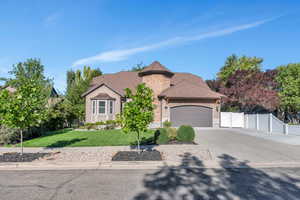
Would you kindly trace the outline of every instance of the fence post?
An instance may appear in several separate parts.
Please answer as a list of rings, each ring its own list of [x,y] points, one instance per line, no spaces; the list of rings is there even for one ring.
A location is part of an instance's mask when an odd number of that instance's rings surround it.
[[[288,135],[288,124],[284,124],[284,131],[285,135]]]
[[[259,116],[260,115],[256,114],[256,129],[259,130]]]
[[[269,132],[272,133],[273,129],[272,131],[273,127],[272,124],[273,122],[272,117],[272,113],[270,113],[269,116]]]
[[[247,128],[249,128],[249,126],[248,123],[249,125],[248,119],[248,115],[246,114],[244,114],[245,119],[246,118],[244,127]]]

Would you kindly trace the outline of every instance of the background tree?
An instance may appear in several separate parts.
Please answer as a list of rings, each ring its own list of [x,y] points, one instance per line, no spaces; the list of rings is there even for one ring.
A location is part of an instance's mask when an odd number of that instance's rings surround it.
[[[279,94],[281,102],[280,103],[280,107],[283,112],[284,118],[289,122],[294,122],[292,123],[300,122],[299,116],[300,108],[300,63],[296,63],[294,64],[289,64],[285,66],[282,66],[278,67],[279,72],[276,79],[279,85]]]
[[[102,75],[102,73],[100,69],[92,69],[88,66],[84,66],[83,71],[79,70],[75,72],[71,70],[67,72],[67,89],[64,104],[65,109],[68,113],[68,119],[73,121],[76,120],[82,121],[84,119],[85,107],[85,99],[80,96],[85,92],[86,92],[90,85],[93,78]]]
[[[227,58],[223,67],[222,67],[220,71],[217,75],[218,79],[222,81],[224,83],[226,83],[228,79],[235,71],[240,70],[250,70],[259,71],[261,68],[261,64],[263,61],[263,59],[262,58],[254,57],[249,57],[245,56],[239,57],[234,54]]]
[[[136,91],[134,94],[128,87],[126,90],[126,97],[129,101],[125,104],[124,109],[122,115],[122,122],[123,130],[126,132],[132,132],[136,134],[137,134],[138,151],[140,152],[140,137],[141,133],[146,131],[149,125],[153,120],[154,111],[153,98],[153,91],[149,88],[143,83],[144,84],[139,84],[136,89]]]
[[[210,89],[216,92],[219,92],[222,85],[222,81],[220,80],[213,79],[211,80],[206,80],[206,82]]]
[[[221,86],[220,92],[228,97],[223,100],[222,110],[229,111],[257,112],[262,112],[266,111],[271,112],[275,111],[279,105],[279,97],[276,90],[278,86],[277,82],[274,80],[277,74],[277,70],[270,70],[265,72],[261,72],[256,70],[238,70],[228,78],[227,84]]]
[[[44,73],[44,67],[39,60],[35,59],[29,59],[23,63],[19,63],[13,66],[13,69],[10,73],[15,77],[7,80],[7,85],[14,87],[17,91],[13,93],[10,93],[6,90],[2,90],[0,93],[0,123],[10,128],[16,128],[20,130],[21,148],[21,154],[23,154],[23,132],[32,127],[41,124],[44,119],[45,121],[47,110],[46,112],[46,107],[51,91],[52,86],[50,80],[45,78]]]
[[[133,72],[137,72],[141,71],[146,67],[143,63],[142,61],[141,63],[139,63],[132,67],[129,71]]]

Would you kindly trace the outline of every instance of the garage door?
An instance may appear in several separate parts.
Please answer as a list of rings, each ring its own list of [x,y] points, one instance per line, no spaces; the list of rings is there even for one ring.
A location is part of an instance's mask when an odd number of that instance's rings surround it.
[[[171,121],[173,126],[188,125],[190,125],[194,127],[212,127],[212,109],[210,108],[199,106],[178,106],[176,107],[172,107],[170,110],[170,115]]]

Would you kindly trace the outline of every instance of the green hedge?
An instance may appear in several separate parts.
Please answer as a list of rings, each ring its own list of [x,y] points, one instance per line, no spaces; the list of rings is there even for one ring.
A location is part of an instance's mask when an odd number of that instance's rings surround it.
[[[170,139],[168,135],[167,130],[164,128],[159,128],[161,129],[157,129],[155,133],[155,143],[158,144],[166,144],[168,143]]]
[[[181,125],[177,132],[177,139],[178,141],[187,142],[193,142],[195,137],[195,133],[193,128],[190,126],[186,125],[182,125],[182,127]]]

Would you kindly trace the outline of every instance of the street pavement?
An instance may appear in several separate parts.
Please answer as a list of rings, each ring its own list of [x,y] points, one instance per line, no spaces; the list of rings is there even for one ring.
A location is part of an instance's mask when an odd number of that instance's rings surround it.
[[[156,170],[74,170],[52,171],[0,171],[0,199],[7,200],[85,200],[172,200],[279,200],[298,200],[300,196],[300,168],[277,168],[265,169],[249,168],[207,169],[198,167],[190,168],[179,167],[167,167]],[[194,160],[194,164],[201,165],[198,161]]]

